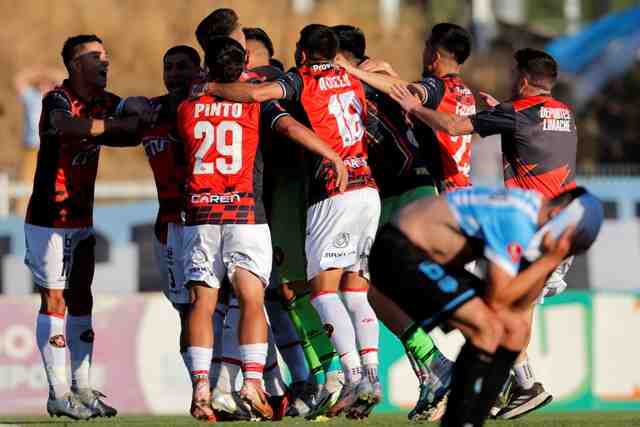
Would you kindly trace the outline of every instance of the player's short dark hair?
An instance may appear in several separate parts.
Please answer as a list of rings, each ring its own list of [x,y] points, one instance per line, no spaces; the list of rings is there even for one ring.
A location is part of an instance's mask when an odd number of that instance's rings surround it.
[[[186,55],[189,59],[195,66],[200,67],[201,62],[201,58],[199,53],[193,47],[186,45],[177,45],[168,49],[165,53],[163,57],[163,63],[169,55],[182,54]]]
[[[279,60],[275,58],[270,58],[269,62],[271,66],[272,66],[284,72],[285,68],[283,63]]]
[[[553,57],[546,52],[529,48],[525,48],[515,52],[514,57],[518,70],[528,75],[534,85],[543,87],[550,90],[557,80],[558,72],[558,68],[557,63]]]
[[[577,187],[565,191],[551,198],[549,202],[550,206],[555,207],[563,207],[568,205],[574,200],[587,193],[587,190],[583,187]]]
[[[265,47],[269,53],[270,57],[274,55],[274,50],[273,43],[269,36],[262,28],[254,27],[248,28],[243,28],[243,32],[247,40],[255,40],[261,42]]]
[[[335,58],[339,44],[338,38],[331,28],[325,25],[317,24],[310,24],[303,28],[300,33],[300,38],[298,42],[298,46],[307,52],[308,58],[313,61],[330,60]]]
[[[205,54],[205,63],[209,70],[210,77],[217,81],[223,83],[236,82],[244,70],[246,53],[244,49],[240,43],[233,39],[228,37],[215,37],[208,40],[207,48]]]
[[[470,33],[461,26],[451,23],[440,23],[435,25],[432,29],[430,37],[428,41],[434,48],[440,48],[454,56],[458,64],[463,64],[470,55],[471,51],[472,37]]]
[[[350,25],[336,25],[331,28],[338,38],[339,42],[339,49],[349,52],[357,59],[361,60],[365,58],[366,42],[365,35],[361,29]]]
[[[70,71],[70,63],[73,59],[75,52],[76,47],[86,43],[94,42],[103,43],[103,42],[97,35],[93,34],[83,34],[70,37],[65,42],[61,53],[64,64],[68,71]]]
[[[220,8],[215,10],[203,19],[197,27],[195,33],[197,40],[201,47],[205,50],[210,38],[213,36],[228,36],[239,26],[239,17],[233,9],[225,8]]]

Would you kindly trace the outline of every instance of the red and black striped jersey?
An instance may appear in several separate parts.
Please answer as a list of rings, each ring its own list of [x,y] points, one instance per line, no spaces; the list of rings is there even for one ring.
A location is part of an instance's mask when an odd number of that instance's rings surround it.
[[[95,185],[101,141],[113,137],[107,134],[96,137],[79,138],[62,135],[52,126],[51,115],[55,112],[62,112],[71,117],[101,119],[114,116],[120,97],[106,91],[89,101],[83,99],[72,90],[69,82],[65,80],[62,85],[49,92],[44,96],[39,128],[41,142],[38,155],[32,194],[29,202],[25,222],[34,225],[57,228],[78,228],[91,226],[93,222],[93,210]]]
[[[266,217],[262,200],[262,179],[263,167],[259,145],[261,124],[272,127],[282,117],[288,115],[276,102],[258,103],[237,103],[206,95],[185,101],[178,107],[177,129],[184,146],[186,188],[185,193],[185,221],[186,225],[211,224],[243,224],[266,223]]]
[[[276,80],[282,87],[287,101],[291,102],[301,122],[308,124],[319,137],[340,155],[349,173],[348,191],[366,187],[377,188],[367,161],[366,135],[365,131],[367,112],[363,85],[358,79],[350,75],[342,68],[329,62],[303,66],[288,72],[283,77]],[[313,163],[310,187],[310,203],[312,204],[332,196],[338,194],[334,167],[331,162],[318,156],[313,156]]]
[[[569,106],[547,95],[524,98],[499,104],[494,108],[481,112],[471,117],[475,132],[484,137],[495,134],[501,134],[503,157],[505,186],[516,187],[538,191],[547,197],[552,197],[564,191],[576,187],[575,172],[577,145],[577,132],[573,113]]]
[[[440,190],[448,191],[471,186],[471,143],[472,135],[451,136],[445,132],[435,131],[428,127],[420,125],[419,142],[427,151],[426,156],[429,160],[429,168],[435,179]],[[458,75],[452,74],[440,77],[429,76],[416,83],[423,88],[426,95],[424,99],[424,106],[437,111],[466,116],[476,113],[475,98],[470,90]]]
[[[166,244],[167,223],[180,223],[182,207],[184,182],[184,160],[182,143],[175,133],[175,113],[172,113],[168,94],[150,99],[151,107],[159,110],[159,119],[155,126],[143,131],[141,141],[143,147],[153,173],[156,186],[159,206],[155,227],[155,234],[159,241]]]

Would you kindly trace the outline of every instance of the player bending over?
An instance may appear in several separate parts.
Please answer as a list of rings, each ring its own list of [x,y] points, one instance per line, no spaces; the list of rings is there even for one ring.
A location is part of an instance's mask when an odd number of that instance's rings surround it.
[[[584,189],[576,188],[551,199],[545,199],[537,192],[515,189],[495,190],[483,188],[459,190],[443,196],[419,200],[402,209],[392,222],[381,230],[373,246],[370,259],[373,283],[396,310],[392,329],[400,329],[411,322],[418,322],[426,332],[443,323],[461,330],[467,339],[455,364],[448,406],[442,421],[443,426],[479,426],[483,424],[518,355],[527,343],[527,309],[543,291],[546,279],[568,256],[586,251],[596,238],[602,222],[603,214],[601,203]],[[488,261],[488,277],[485,282],[465,270],[463,265],[481,258]]]
[[[271,242],[261,198],[261,161],[258,150],[260,126],[267,125],[295,140],[326,159],[337,177],[337,184],[341,190],[346,187],[346,170],[339,157],[310,131],[295,121],[275,103],[238,103],[207,95],[183,102],[178,111],[178,131],[185,145],[186,169],[186,183],[184,243],[185,253],[185,277],[194,302],[187,318],[189,346],[187,350],[192,363],[193,391],[191,413],[196,419],[215,420],[211,406],[208,373],[212,356],[213,334],[211,320],[217,301],[217,290],[224,276],[228,277],[240,303],[241,315],[239,331],[240,351],[244,381],[240,394],[253,411],[264,419],[272,419],[273,412],[264,395],[262,377],[267,351],[267,326],[264,311],[264,287],[268,282],[271,269]],[[230,83],[238,80],[244,69],[245,51],[234,39],[223,37],[209,40],[205,58],[211,82]]]

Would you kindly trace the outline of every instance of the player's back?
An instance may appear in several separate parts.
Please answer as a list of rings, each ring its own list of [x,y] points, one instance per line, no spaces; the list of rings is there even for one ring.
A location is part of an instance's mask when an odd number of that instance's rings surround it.
[[[232,102],[210,96],[203,96],[182,102],[178,110],[178,130],[184,144],[186,187],[186,224],[219,223],[265,223],[265,217],[261,199],[261,181],[262,165],[258,153],[261,107],[260,103],[244,103]]]
[[[366,102],[362,83],[356,78],[348,74],[344,69],[329,62],[323,62],[310,65],[305,65],[287,73],[286,77],[282,80],[286,99],[295,103],[298,108],[297,118],[310,126],[319,137],[341,156],[349,171],[349,180],[347,191],[368,187],[376,188],[367,160],[367,150],[365,142]],[[313,167],[315,178],[311,181],[310,203],[314,203],[338,193],[330,162],[315,156]]]

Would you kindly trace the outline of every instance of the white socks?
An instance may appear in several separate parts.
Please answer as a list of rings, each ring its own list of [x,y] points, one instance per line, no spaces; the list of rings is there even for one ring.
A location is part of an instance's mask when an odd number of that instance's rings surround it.
[[[90,370],[92,359],[94,337],[94,333],[92,327],[92,320],[91,316],[79,316],[67,315],[66,328],[67,344],[69,348],[72,379],[72,389],[90,389]]]
[[[61,398],[63,394],[69,391],[66,374],[66,342],[64,334],[64,316],[55,314],[39,314],[36,321],[36,340],[38,348],[41,354],[50,390],[50,395],[55,398]]]
[[[194,384],[201,381],[209,381],[209,371],[213,352],[212,348],[198,347],[191,346],[187,348],[188,359],[191,361],[191,377]]]
[[[253,344],[245,344],[239,346],[240,355],[242,362],[242,372],[245,380],[249,379],[258,380],[262,380],[265,367],[268,348],[268,343],[255,343]]]
[[[311,298],[311,302],[318,313],[337,352],[340,358],[346,381],[349,382],[358,382],[361,378],[361,366],[360,357],[356,345],[356,337],[353,324],[346,308],[336,293],[322,293]]]
[[[516,381],[519,386],[526,390],[530,389],[535,384],[535,378],[530,364],[528,358],[525,358],[525,360],[521,362],[517,362],[513,367],[514,372]]]
[[[379,325],[377,317],[368,301],[366,289],[357,291],[346,291],[342,293],[343,300],[353,323],[357,340],[361,362],[364,367],[364,373],[371,383],[378,382],[378,369]]]

